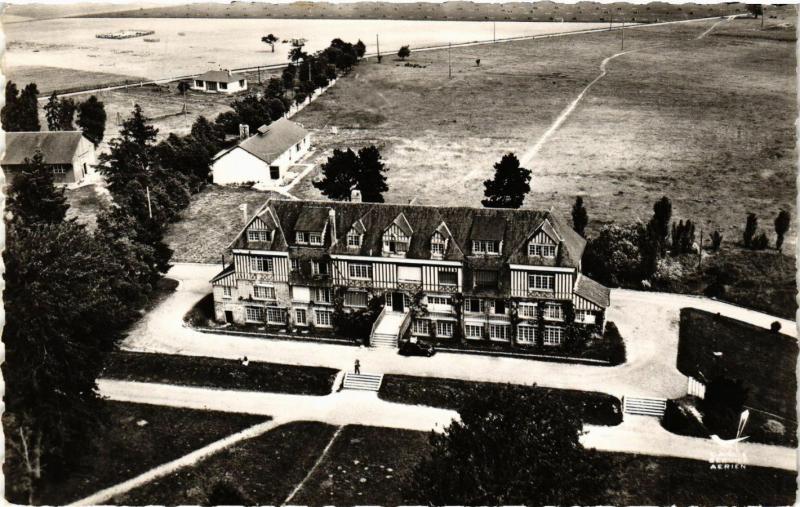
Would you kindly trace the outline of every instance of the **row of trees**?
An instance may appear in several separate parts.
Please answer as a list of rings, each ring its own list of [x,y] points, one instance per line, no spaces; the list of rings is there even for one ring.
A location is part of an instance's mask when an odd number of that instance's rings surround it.
[[[743,234],[743,244],[745,248],[756,250],[763,250],[769,247],[769,241],[765,232],[758,232],[758,217],[753,213],[749,213],[746,219],[745,228]],[[791,221],[791,217],[788,211],[784,210],[780,210],[774,221],[774,230],[776,235],[775,248],[779,251],[783,244],[785,236],[790,226]]]
[[[106,177],[115,204],[100,211],[94,232],[65,217],[68,207],[63,189],[54,187],[53,175],[38,153],[27,162],[9,186],[7,247],[3,255],[6,266],[6,324],[3,331],[7,359],[2,368],[6,383],[6,432],[10,451],[7,459],[15,479],[8,496],[18,503],[35,503],[41,485],[58,479],[91,442],[92,429],[103,422],[95,381],[125,328],[134,321],[168,267],[172,252],[162,240],[165,228],[189,202],[189,194],[207,178],[210,156],[203,146],[219,140],[219,134],[203,117],[193,126],[192,135],[181,138],[173,135],[160,143],[155,142],[157,133],[137,104],[129,118],[124,121],[119,136],[109,142],[110,152],[101,155],[99,169]]]
[[[92,95],[86,100],[78,103],[69,98],[58,98],[54,91],[44,108],[48,131],[68,131],[80,128],[85,136],[96,146],[101,143],[105,132],[106,114],[103,102],[99,101],[96,96]],[[8,132],[31,131],[40,131],[41,127],[38,114],[38,89],[35,83],[28,84],[20,92],[12,81],[6,83],[5,96],[5,103],[0,114],[3,129]]]

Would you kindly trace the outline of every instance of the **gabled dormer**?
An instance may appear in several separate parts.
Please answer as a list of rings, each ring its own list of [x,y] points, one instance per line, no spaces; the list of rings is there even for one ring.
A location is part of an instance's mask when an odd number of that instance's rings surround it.
[[[559,247],[563,240],[547,218],[539,227],[529,239],[526,246],[526,251],[529,258],[556,259]]]
[[[444,222],[442,222],[435,230],[431,237],[430,244],[431,259],[441,259],[446,256],[452,235]]]
[[[497,255],[501,255],[503,251],[503,245],[506,227],[506,222],[504,218],[500,216],[490,215],[476,215],[473,220],[469,238],[470,240],[471,255],[483,255],[488,256]]]
[[[307,206],[302,209],[295,224],[294,231],[294,245],[301,246],[320,247],[324,245],[326,232],[331,221],[329,215],[329,209],[322,207],[313,207]]]
[[[248,226],[246,230],[246,236],[248,245],[261,247],[263,243],[271,243],[274,238],[276,227],[273,221],[268,215],[263,218],[259,217],[254,218]]]
[[[346,238],[346,244],[347,248],[352,250],[356,250],[360,249],[363,244],[364,236],[366,228],[360,219],[355,222],[347,233]]]
[[[410,225],[404,214],[400,213],[388,227],[383,231],[383,246],[382,251],[384,255],[392,257],[405,257],[410,245],[411,238],[413,234],[413,230]]]

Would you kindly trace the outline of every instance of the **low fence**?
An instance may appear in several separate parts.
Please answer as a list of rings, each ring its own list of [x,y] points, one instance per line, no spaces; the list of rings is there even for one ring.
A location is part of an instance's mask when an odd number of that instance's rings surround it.
[[[706,390],[706,386],[701,382],[694,378],[690,376],[687,379],[687,394],[693,396],[703,399],[705,395]]]

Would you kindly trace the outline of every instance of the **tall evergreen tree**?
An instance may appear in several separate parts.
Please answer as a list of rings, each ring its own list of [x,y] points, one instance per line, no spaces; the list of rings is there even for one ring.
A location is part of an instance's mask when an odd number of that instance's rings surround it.
[[[3,129],[8,132],[29,131],[39,131],[41,128],[38,117],[38,89],[35,83],[29,83],[20,93],[13,82],[8,81],[6,85],[5,94],[5,104],[0,112],[0,118],[2,122]]]
[[[518,158],[512,153],[507,153],[500,161],[494,165],[495,172],[494,179],[484,181],[486,199],[482,200],[482,204],[486,207],[495,208],[518,208],[522,206],[526,195],[530,190],[531,171],[521,167]]]
[[[76,108],[76,104],[72,99],[66,98],[59,99],[54,91],[44,108],[49,131],[63,131],[74,130],[73,122]]]
[[[92,95],[86,101],[82,102],[77,105],[78,116],[76,124],[81,128],[84,136],[97,146],[102,142],[105,130],[105,126],[107,118],[103,102],[99,101],[96,96]]]
[[[583,202],[583,198],[581,196],[577,196],[572,209],[572,216],[573,228],[577,233],[583,237],[585,237],[585,228],[588,223],[588,214]]]
[[[743,243],[746,248],[751,248],[753,239],[757,231],[758,225],[758,221],[756,215],[752,213],[747,214],[745,229],[743,233]]]
[[[32,159],[26,159],[19,172],[11,181],[7,206],[11,216],[11,221],[26,226],[31,226],[38,223],[59,223],[64,220],[68,206],[64,192],[64,188],[57,188],[54,184],[54,177],[51,169],[45,165],[42,153],[37,151]]]
[[[790,226],[791,217],[788,211],[784,210],[780,210],[774,221],[774,226],[776,234],[776,249],[780,250],[784,241],[784,237]]]
[[[649,227],[654,238],[657,242],[662,258],[666,253],[667,241],[669,236],[670,230],[672,207],[671,201],[665,195],[655,203],[653,207],[654,213],[649,223]]]
[[[330,199],[337,200],[349,200],[351,195],[351,190],[357,187],[356,169],[359,164],[358,156],[353,150],[348,148],[347,150],[334,149],[333,153],[321,167],[322,180],[313,182],[313,186],[319,190],[324,195]]]
[[[376,202],[380,203],[384,202],[383,193],[388,190],[387,179],[386,174],[387,170],[377,147],[373,145],[359,149],[358,154],[358,160],[357,173],[356,177],[358,190],[360,190],[363,202]]]

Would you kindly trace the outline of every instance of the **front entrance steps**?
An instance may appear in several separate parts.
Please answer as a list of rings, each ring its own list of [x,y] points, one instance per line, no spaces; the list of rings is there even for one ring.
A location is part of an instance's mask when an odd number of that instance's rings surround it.
[[[371,347],[390,348],[397,348],[398,344],[400,330],[408,314],[397,312],[387,311],[382,313],[375,325],[371,336],[370,343]]]
[[[636,397],[629,397],[625,396],[623,399],[623,412],[628,414],[658,417],[662,417],[666,409],[666,399],[658,398]]]
[[[374,374],[364,373],[360,374],[350,373],[346,373],[343,381],[342,388],[346,389],[368,391],[372,391],[377,392],[380,388],[382,382],[383,374]]]

